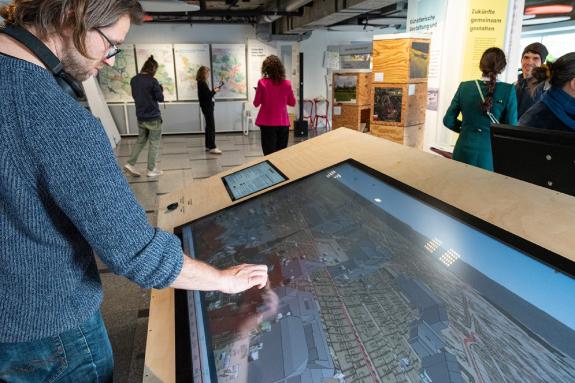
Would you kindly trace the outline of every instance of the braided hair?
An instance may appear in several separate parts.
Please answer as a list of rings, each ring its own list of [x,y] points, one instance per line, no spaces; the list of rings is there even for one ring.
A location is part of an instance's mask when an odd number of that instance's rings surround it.
[[[500,48],[493,47],[487,49],[483,54],[481,58],[479,67],[484,77],[488,77],[490,79],[486,82],[487,88],[487,94],[484,101],[481,104],[482,111],[490,112],[493,104],[493,97],[496,85],[497,76],[504,70],[507,64],[505,54]]]

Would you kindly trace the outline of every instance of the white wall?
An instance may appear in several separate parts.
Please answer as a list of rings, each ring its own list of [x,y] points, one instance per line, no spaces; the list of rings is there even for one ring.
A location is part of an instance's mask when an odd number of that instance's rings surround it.
[[[312,99],[320,96],[328,98],[326,78],[328,74],[328,70],[323,66],[324,56],[328,46],[335,45],[345,45],[354,42],[371,42],[374,34],[379,34],[392,33],[397,32],[395,28],[387,30],[380,30],[368,32],[340,32],[321,30],[315,30],[310,38],[300,43],[300,51],[304,53],[304,99]]]

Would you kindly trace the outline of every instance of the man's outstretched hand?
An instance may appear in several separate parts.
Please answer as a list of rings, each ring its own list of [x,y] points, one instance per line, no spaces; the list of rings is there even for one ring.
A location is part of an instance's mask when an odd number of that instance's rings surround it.
[[[174,288],[190,290],[211,291],[217,290],[222,292],[231,294],[241,292],[256,286],[261,289],[266,286],[268,279],[268,270],[266,265],[242,264],[225,269],[219,270],[208,264],[191,258],[184,254],[184,262],[180,273],[170,287]]]
[[[266,286],[268,279],[268,270],[266,265],[242,264],[219,271],[221,276],[219,280],[221,286],[217,289],[225,293],[232,294],[244,291],[256,286],[261,289]]]

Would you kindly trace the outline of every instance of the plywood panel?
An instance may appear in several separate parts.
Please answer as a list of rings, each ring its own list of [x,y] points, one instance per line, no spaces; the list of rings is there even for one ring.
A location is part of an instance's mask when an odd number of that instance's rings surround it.
[[[416,83],[427,82],[427,72],[429,61],[429,39],[421,39],[405,38],[401,39],[373,40],[373,82],[384,83]]]
[[[358,96],[358,105],[369,105],[371,102],[371,73],[359,73],[358,76],[358,92],[357,90]]]
[[[365,123],[369,126],[370,112],[370,108],[368,105],[364,106],[348,105],[342,104],[344,105],[337,105],[340,110],[340,114],[332,113],[332,125],[333,129],[335,129],[343,127],[355,130],[361,131],[361,124]]]
[[[404,136],[404,128],[400,126],[392,126],[374,125],[370,125],[370,134],[375,136],[389,140],[396,143],[403,144]]]
[[[424,124],[419,124],[421,125],[416,125],[404,127],[403,144],[406,146],[422,149],[423,147]]]
[[[427,103],[427,84],[423,83],[411,84],[392,83],[388,84],[374,84],[372,93],[373,97],[371,107],[372,112],[371,121],[371,126],[377,125],[396,126],[410,126],[424,123]]]

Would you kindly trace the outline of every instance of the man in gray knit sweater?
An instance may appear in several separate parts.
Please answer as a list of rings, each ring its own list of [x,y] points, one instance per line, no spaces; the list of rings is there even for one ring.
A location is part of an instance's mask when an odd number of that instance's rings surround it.
[[[267,267],[263,265],[240,265],[222,271],[184,255],[177,237],[150,226],[118,166],[104,130],[97,120],[61,89],[43,63],[26,47],[7,35],[0,32],[0,362],[0,382],[103,382],[111,380],[113,365],[112,351],[99,310],[103,294],[93,252],[97,254],[114,273],[125,276],[141,286],[159,288],[170,287],[236,293],[255,286],[264,287],[267,282]],[[79,82],[93,76],[105,65],[112,65],[120,44],[128,32],[131,22],[139,22],[143,11],[137,0],[14,0],[0,10],[6,24],[22,27],[38,37],[59,58],[67,72]]]

